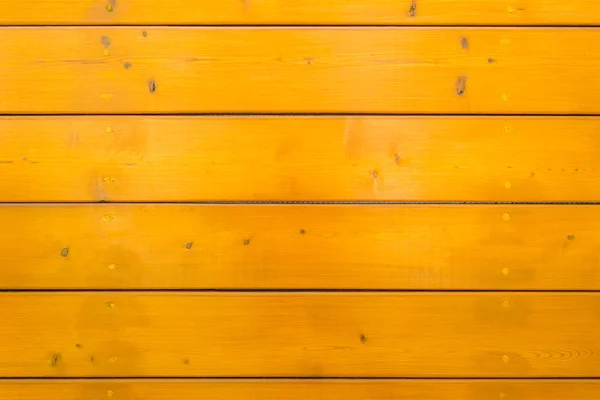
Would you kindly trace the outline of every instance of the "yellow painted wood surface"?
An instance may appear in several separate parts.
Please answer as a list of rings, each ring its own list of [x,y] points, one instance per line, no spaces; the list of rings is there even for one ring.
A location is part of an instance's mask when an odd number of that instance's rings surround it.
[[[170,399],[195,400],[202,398],[217,400],[269,400],[273,399],[290,400],[324,399],[333,400],[458,400],[504,399],[511,398],[533,400],[596,400],[600,395],[600,384],[595,380],[404,380],[214,380],[162,380],[158,379],[126,380],[4,380],[0,381],[0,395],[7,399],[32,400],[43,400],[58,398],[63,400],[106,399],[111,398],[123,400],[159,400]]]
[[[122,293],[99,292],[95,293],[3,293],[0,297],[0,355],[0,375],[7,377],[145,376],[234,377],[540,377],[598,377],[600,369],[600,337],[597,330],[600,317],[600,295],[593,293],[400,293]]]
[[[78,202],[255,200],[362,201],[600,201],[600,119],[580,117],[551,118],[493,117],[205,117],[126,117],[105,116],[97,117],[0,117],[0,202],[74,201]]]
[[[590,400],[600,397],[600,379],[600,369],[600,255],[600,207],[585,205],[235,205],[147,204],[143,202],[246,201],[475,201],[500,202],[600,201],[597,148],[600,77],[600,2],[589,0],[243,0],[159,2],[155,0],[0,0],[0,153],[0,290],[0,378],[40,378],[34,380],[0,380],[0,398],[30,400],[209,398],[214,399],[465,399]],[[452,378],[412,380],[268,380],[277,377]],[[254,377],[262,380],[166,380],[170,377]],[[232,114],[300,114],[295,116],[236,116]],[[71,202],[67,204],[14,204],[10,202]],[[81,204],[77,202],[134,202],[130,204]],[[356,114],[409,114],[390,117]],[[42,378],[117,378],[47,380]]]
[[[0,113],[332,113],[389,113],[594,114],[600,112],[600,74],[600,30],[581,28],[266,28],[68,27],[0,28],[0,88]]]
[[[447,206],[263,205],[178,206],[160,205],[48,205],[0,206],[0,220],[8,229],[0,230],[0,289],[138,289],[217,288],[255,289],[465,289],[600,290],[599,246],[600,242],[600,208],[591,206]]]
[[[389,24],[416,25],[454,24],[493,25],[534,25],[539,24],[562,25],[600,25],[600,4],[595,0],[444,0],[216,0],[209,1],[181,0],[160,1],[156,0],[22,0],[16,1],[0,0],[0,23],[9,25],[20,24],[234,24]]]

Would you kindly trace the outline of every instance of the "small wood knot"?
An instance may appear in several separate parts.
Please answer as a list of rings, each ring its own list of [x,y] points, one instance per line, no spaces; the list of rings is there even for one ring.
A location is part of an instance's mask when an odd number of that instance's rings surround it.
[[[151,93],[155,93],[156,89],[156,84],[155,80],[149,80],[148,83],[149,92]]]
[[[363,333],[361,333],[360,338],[361,343],[366,344],[366,343],[368,340],[367,336]]]
[[[106,222],[110,222],[114,220],[115,218],[115,216],[111,214],[107,214],[105,215],[104,215],[102,219]]]
[[[129,62],[125,62],[124,64],[124,68],[127,69],[131,68],[132,64]]]
[[[82,345],[78,343],[74,346],[77,348],[82,348]]]
[[[411,2],[408,14],[410,17],[414,17],[415,16],[417,7],[416,0],[411,0]]]
[[[110,397],[112,397],[114,393],[113,392],[112,390],[108,390],[107,392],[107,396]]]
[[[462,49],[467,50],[469,49],[469,43],[467,38],[462,36],[460,41]]]
[[[397,153],[396,152],[394,156],[395,164],[399,165],[398,164],[401,162],[401,158],[399,154]]]
[[[112,12],[114,8],[113,9],[113,5],[109,4],[106,5],[106,9],[108,12]]]
[[[61,358],[61,354],[59,353],[57,353],[53,355],[51,359],[51,365],[52,367],[56,366],[59,361],[60,363]]]
[[[459,76],[456,82],[455,87],[455,88],[457,95],[461,96],[465,93],[466,89],[466,85],[467,79],[465,76]]]
[[[307,232],[303,229],[302,229],[299,231],[301,235],[303,235]]]
[[[101,38],[101,42],[104,47],[107,48],[110,46],[111,42],[110,38],[106,36],[102,36]]]
[[[142,31],[142,35],[143,37],[147,37],[147,32],[146,31]]]
[[[377,171],[376,170],[372,170],[371,169],[370,174],[373,180],[377,180],[379,176]]]
[[[488,58],[488,63],[494,63],[495,61],[495,59],[493,58]]]
[[[185,245],[186,249],[190,250],[192,248],[193,244],[193,242],[187,242]]]
[[[61,251],[60,255],[63,257],[67,257],[69,253],[69,248],[63,248]]]
[[[246,245],[246,246],[250,244],[250,239],[245,239],[244,241],[244,245]]]
[[[184,359],[183,362],[184,364],[188,365],[190,363],[189,359]]]
[[[569,235],[568,234],[567,239],[571,241],[572,240],[574,240],[574,235]]]

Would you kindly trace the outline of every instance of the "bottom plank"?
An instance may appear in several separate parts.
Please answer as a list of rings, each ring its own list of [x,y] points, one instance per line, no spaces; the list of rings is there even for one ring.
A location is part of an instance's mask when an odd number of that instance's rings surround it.
[[[497,378],[563,378],[600,378],[600,294],[592,293],[270,293],[103,293],[3,293],[0,297],[0,376],[5,377],[210,377],[240,377],[249,378],[280,377]]]
[[[309,400],[313,399],[334,400],[471,400],[494,399],[517,400],[595,400],[600,398],[600,381],[596,380],[394,380],[308,380],[304,381],[276,380],[258,380],[254,381],[232,380],[154,380],[34,380],[0,381],[0,399],[45,400],[51,399],[72,400],[113,399],[118,400],[163,400],[167,399],[190,400],[204,399],[219,400]]]

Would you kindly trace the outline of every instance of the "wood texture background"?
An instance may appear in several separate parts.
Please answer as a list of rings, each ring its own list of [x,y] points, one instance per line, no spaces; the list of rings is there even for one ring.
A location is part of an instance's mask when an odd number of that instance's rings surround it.
[[[209,117],[148,117],[1,117],[0,176],[0,201],[74,201],[78,202],[117,201],[209,201],[215,200],[296,201],[364,201],[594,201],[600,198],[600,152],[600,120],[596,117]]]
[[[0,24],[14,25],[23,24],[73,24],[77,25],[94,24],[102,25],[125,24],[163,24],[176,25],[211,24],[216,25],[227,24],[302,24],[306,25],[351,24],[454,25],[600,25],[600,4],[595,0],[450,0],[252,0],[222,0],[216,1],[172,0],[167,2],[156,0],[22,0],[18,1],[0,0],[0,8],[4,11],[0,16]]]
[[[357,289],[598,290],[600,286],[600,210],[592,206],[534,206],[368,205],[103,205],[7,205],[0,207],[0,220],[12,229],[0,230],[0,289],[178,289]]]
[[[600,2],[592,0],[175,0],[0,0],[0,259],[0,398],[27,400],[283,399],[414,400],[590,400],[600,398],[600,288],[599,127]],[[438,204],[382,204],[389,201]]]
[[[3,361],[0,365],[0,375],[10,377],[143,376],[238,377],[580,377],[597,376],[600,366],[600,337],[597,333],[600,314],[600,296],[595,293],[387,293],[383,294],[365,293],[123,293],[106,292],[102,293],[6,293],[0,296],[0,344]]]
[[[594,114],[600,111],[600,78],[596,71],[600,68],[600,30],[589,28],[364,28],[356,27],[334,28],[260,28],[82,27],[30,27],[26,28],[0,28],[0,61],[1,113],[11,114],[134,113],[390,113],[413,114],[431,113],[484,114]]]
[[[259,381],[223,379],[215,380],[173,380],[147,379],[125,380],[121,379],[73,380],[4,380],[0,381],[0,394],[6,398],[24,400],[39,400],[58,397],[64,400],[99,399],[110,398],[132,400],[136,399],[153,400],[175,399],[188,400],[196,400],[200,398],[208,398],[216,400],[255,400],[284,399],[295,400],[318,399],[343,400],[409,400],[422,399],[452,400],[461,399],[470,400],[512,398],[532,400],[596,400],[600,392],[600,386],[596,380],[428,380],[301,380],[263,380]]]

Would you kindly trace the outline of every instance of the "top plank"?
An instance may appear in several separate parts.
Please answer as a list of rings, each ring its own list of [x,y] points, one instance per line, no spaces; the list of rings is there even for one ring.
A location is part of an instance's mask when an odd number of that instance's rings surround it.
[[[137,27],[36,27],[0,28],[0,114],[49,114],[280,113],[481,114],[600,114],[600,75],[600,28],[404,28],[293,27],[215,28]]]
[[[16,1],[0,0],[1,10],[0,25],[125,25],[130,24],[175,25],[179,24],[228,25],[275,25],[279,24],[308,25],[513,25],[600,25],[600,2],[593,0],[414,0],[225,0],[214,1],[180,0],[163,1],[153,0],[26,0]]]

